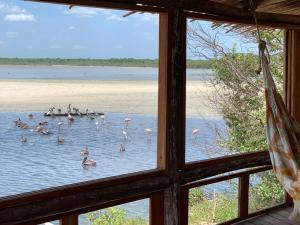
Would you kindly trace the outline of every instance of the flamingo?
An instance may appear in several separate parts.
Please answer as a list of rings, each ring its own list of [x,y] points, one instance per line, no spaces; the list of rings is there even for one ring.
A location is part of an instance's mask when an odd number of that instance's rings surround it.
[[[100,116],[101,120],[103,126],[105,123],[105,115],[102,115]]]
[[[83,158],[82,165],[85,166],[96,166],[96,161],[92,160],[90,160],[89,161],[88,156],[86,156]]]
[[[125,117],[124,122],[128,124],[131,120],[131,118],[126,118]]]
[[[198,135],[200,130],[196,128],[195,127],[192,131],[192,135],[195,139]]]
[[[126,130],[122,130],[124,131],[122,132],[125,139],[126,141],[128,138],[128,134]]]
[[[97,121],[95,123],[97,131],[99,128],[99,122]]]
[[[131,120],[131,118],[126,118],[124,119],[125,125],[125,129],[127,129],[128,125]]]
[[[73,116],[69,113],[68,114],[68,119],[70,122],[74,122],[74,120]]]
[[[58,126],[59,131],[61,127],[64,123],[62,122],[58,122],[57,124]]]
[[[147,128],[144,130],[146,135],[147,135],[147,140],[150,141],[151,141],[152,130],[149,128]]]

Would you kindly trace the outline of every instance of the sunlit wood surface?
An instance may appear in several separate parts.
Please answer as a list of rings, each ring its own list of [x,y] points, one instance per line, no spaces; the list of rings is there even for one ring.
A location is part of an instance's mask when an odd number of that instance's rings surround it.
[[[288,220],[288,217],[291,212],[292,212],[293,208],[292,207],[288,207],[290,208],[279,209],[262,215],[239,223],[234,224],[237,225],[295,225],[300,224],[300,222],[294,223]]]

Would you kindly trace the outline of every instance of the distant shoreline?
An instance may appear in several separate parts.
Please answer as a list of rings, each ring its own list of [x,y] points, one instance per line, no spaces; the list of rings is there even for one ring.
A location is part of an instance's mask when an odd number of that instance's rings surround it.
[[[54,58],[56,59],[48,58],[0,58],[0,66],[87,66],[94,67],[92,66],[122,67],[141,67],[158,68],[158,59],[145,59],[123,58],[101,59],[66,59]],[[211,69],[212,65],[212,62],[208,60],[195,60],[187,59],[187,68],[204,69]]]

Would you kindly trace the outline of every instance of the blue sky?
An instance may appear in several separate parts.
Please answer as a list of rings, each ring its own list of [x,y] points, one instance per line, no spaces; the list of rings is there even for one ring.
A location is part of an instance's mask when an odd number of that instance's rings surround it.
[[[125,18],[121,17],[128,11],[75,7],[70,10],[68,6],[40,3],[27,2],[19,0],[0,0],[0,57],[9,57],[42,58],[46,57],[53,58],[110,58],[115,57],[154,58],[158,58],[158,15],[149,13],[137,14]],[[229,38],[225,39],[226,45],[231,46],[236,40]]]
[[[68,6],[39,3],[26,2],[19,0],[0,0],[0,57],[50,57],[73,58],[99,58],[122,57],[151,58],[157,58],[158,52],[158,15],[151,14],[147,13],[143,14],[136,14],[126,18],[121,17],[127,12],[123,11],[89,8],[75,7],[69,10]]]

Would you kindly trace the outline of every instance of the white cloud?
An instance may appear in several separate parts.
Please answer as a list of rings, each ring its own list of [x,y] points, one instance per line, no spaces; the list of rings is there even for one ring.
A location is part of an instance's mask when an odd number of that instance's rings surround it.
[[[77,50],[81,49],[85,49],[85,47],[81,45],[74,45],[73,44],[72,49]]]
[[[16,38],[17,36],[17,32],[6,32],[6,37],[10,39]]]
[[[36,22],[34,15],[30,14],[27,10],[20,7],[11,3],[6,1],[0,0],[0,13],[4,14],[5,15],[4,18],[5,21],[18,22]]]
[[[63,11],[65,14],[76,15],[81,18],[90,18],[94,17],[98,15],[104,15],[106,20],[125,21],[128,19],[121,17],[123,16],[118,15],[111,10],[105,9],[92,8],[80,7],[73,7],[72,9]]]
[[[8,14],[24,14],[28,12],[24,9],[18,6],[6,3],[7,2],[0,2],[0,12]]]
[[[114,11],[110,10],[104,9],[99,9],[102,15],[104,15],[106,18],[106,20],[124,21],[128,20],[127,19],[112,12]]]
[[[159,23],[159,19],[158,14],[147,13],[144,13],[140,14],[134,14],[134,18],[135,16],[136,18],[141,20],[142,21],[149,22],[154,24],[158,24]]]
[[[12,14],[6,15],[4,19],[5,21],[16,22],[36,22],[36,20],[34,16],[35,15],[29,14],[25,14],[21,13],[23,14]]]
[[[66,14],[76,15],[83,18],[88,18],[93,17],[97,15],[98,15],[97,9],[93,8],[79,7],[74,7],[72,8],[64,11],[65,15]]]
[[[68,30],[76,30],[76,27],[74,26],[70,26],[69,25]]]

